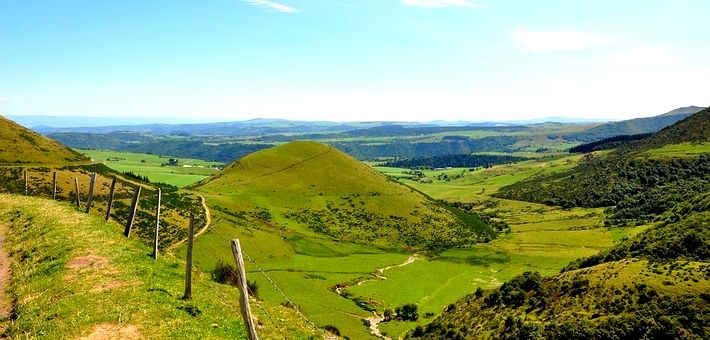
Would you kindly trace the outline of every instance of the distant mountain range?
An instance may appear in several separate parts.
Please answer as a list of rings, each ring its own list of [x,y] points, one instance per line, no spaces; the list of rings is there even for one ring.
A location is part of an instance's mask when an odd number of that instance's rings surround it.
[[[578,140],[587,142],[591,141],[595,141],[615,136],[651,133],[656,132],[681,120],[704,109],[704,107],[690,106],[676,109],[661,115],[651,117],[626,120],[604,124],[591,128],[579,133],[574,137]]]
[[[605,122],[609,120],[591,119],[581,119],[558,117],[513,121],[439,121],[423,122],[389,121],[339,122],[321,121],[299,121],[279,119],[255,119],[243,121],[175,124],[151,123],[141,119],[129,121],[121,118],[71,117],[39,116],[8,116],[12,119],[43,134],[62,132],[107,133],[119,131],[124,132],[139,132],[159,135],[178,134],[248,136],[283,133],[337,133],[386,127],[385,130],[393,128],[464,127],[505,127],[527,125],[549,122],[577,124],[575,123],[595,123]]]
[[[104,118],[91,117],[23,116],[10,116],[10,118],[25,126],[44,134],[63,132],[98,133],[107,133],[119,131],[149,133],[157,135],[167,135],[172,134],[242,136],[295,133],[305,134],[310,133],[339,133],[356,131],[368,134],[375,132],[394,131],[416,128],[471,127],[512,127],[546,123],[574,124],[589,123],[601,124],[580,133],[576,138],[581,141],[590,141],[620,135],[654,132],[704,108],[702,107],[691,106],[673,110],[663,115],[645,118],[640,118],[615,122],[599,119],[585,119],[557,117],[512,121],[438,121],[424,122],[385,121],[340,122],[322,121],[299,121],[280,119],[255,119],[242,121],[177,124],[153,123],[148,119],[134,118],[127,119],[114,117]]]

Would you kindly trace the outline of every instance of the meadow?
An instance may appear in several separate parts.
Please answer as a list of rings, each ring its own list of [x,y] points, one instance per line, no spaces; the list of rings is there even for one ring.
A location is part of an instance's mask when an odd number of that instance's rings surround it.
[[[218,168],[223,166],[223,163],[205,161],[196,159],[182,158],[143,153],[138,153],[103,150],[77,150],[90,158],[95,162],[102,163],[115,170],[121,172],[131,172],[137,175],[147,177],[151,182],[158,183],[164,183],[180,187],[184,187],[199,181],[218,172]],[[176,165],[166,165],[171,158],[179,160]]]
[[[645,151],[643,156],[650,156],[650,158],[660,159],[679,158],[697,157],[702,154],[710,153],[710,143],[702,142],[704,143],[687,143],[671,144],[658,148]]]
[[[210,192],[205,194],[213,213],[213,223],[209,230],[196,240],[196,265],[208,273],[218,261],[230,261],[229,238],[240,238],[245,251],[255,263],[247,263],[249,279],[257,281],[261,298],[272,303],[285,303],[285,297],[265,278],[264,273],[317,325],[334,325],[342,334],[354,339],[372,338],[363,319],[411,302],[418,305],[420,317],[416,322],[391,321],[378,324],[381,331],[395,338],[439,315],[448,305],[479,288],[490,289],[525,271],[537,271],[544,275],[553,275],[574,259],[595,254],[636,231],[628,228],[611,231],[604,227],[604,213],[602,209],[565,209],[526,202],[498,199],[490,196],[500,187],[538,174],[561,171],[574,167],[580,155],[532,160],[510,165],[500,165],[485,169],[452,169],[440,171],[424,171],[424,175],[432,181],[415,181],[401,178],[402,182],[436,199],[472,203],[477,212],[493,214],[494,219],[508,223],[510,231],[487,243],[481,243],[473,247],[421,253],[409,264],[407,260],[411,254],[398,250],[359,244],[341,243],[323,235],[292,224],[274,214],[268,223],[251,216],[235,213],[238,204],[233,193]],[[406,169],[374,168],[392,177],[406,176]],[[379,274],[378,269],[392,267]]]

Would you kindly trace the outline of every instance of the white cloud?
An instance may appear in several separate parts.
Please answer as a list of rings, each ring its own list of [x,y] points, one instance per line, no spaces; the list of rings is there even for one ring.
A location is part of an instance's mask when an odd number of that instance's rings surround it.
[[[0,102],[6,102],[11,100],[11,98],[9,97],[4,96],[0,96]]]
[[[573,51],[582,51],[597,46],[605,45],[611,42],[608,38],[601,36],[587,33],[570,31],[552,31],[548,32],[538,31],[530,31],[523,29],[518,29],[511,35],[524,50],[535,52],[550,52]]]
[[[467,0],[401,0],[401,4],[408,6],[417,7],[433,8],[454,7],[482,8],[486,6]]]
[[[261,7],[268,8],[284,13],[297,13],[300,11],[293,7],[279,3],[267,0],[242,0],[251,5]]]

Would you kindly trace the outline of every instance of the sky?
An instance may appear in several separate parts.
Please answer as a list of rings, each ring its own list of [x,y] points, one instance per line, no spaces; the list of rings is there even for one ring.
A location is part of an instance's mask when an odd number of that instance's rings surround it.
[[[0,0],[0,115],[127,117],[165,122],[242,120],[257,118],[345,121],[387,120],[402,121],[464,120],[468,121],[519,120],[547,117],[618,119],[657,115],[681,106],[710,106],[710,27],[707,23],[710,0],[559,0],[342,0],[132,0],[110,1],[82,0]]]

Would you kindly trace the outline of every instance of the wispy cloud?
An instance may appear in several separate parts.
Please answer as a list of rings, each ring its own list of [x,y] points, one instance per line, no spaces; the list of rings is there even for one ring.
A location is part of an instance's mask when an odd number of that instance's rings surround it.
[[[11,99],[11,98],[6,96],[0,96],[0,102],[4,102],[12,100]]]
[[[582,51],[594,47],[608,44],[611,42],[608,38],[601,36],[587,33],[570,31],[530,31],[523,29],[518,29],[511,35],[524,50],[535,52],[550,52],[573,51]]]
[[[267,0],[242,0],[251,5],[261,7],[272,9],[284,13],[297,13],[300,11],[293,7],[283,4]]]
[[[417,7],[433,8],[454,7],[481,8],[487,7],[485,6],[469,0],[401,0],[401,4],[408,6]]]

